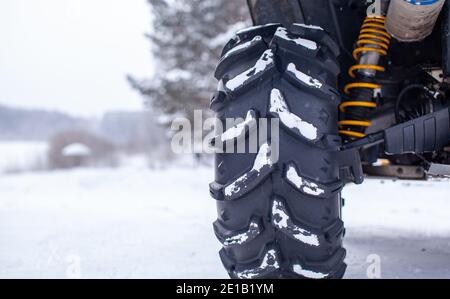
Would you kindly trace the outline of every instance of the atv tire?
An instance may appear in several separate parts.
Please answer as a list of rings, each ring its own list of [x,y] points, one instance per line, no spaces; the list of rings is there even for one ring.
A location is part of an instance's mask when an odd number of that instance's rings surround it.
[[[218,90],[211,100],[211,108],[225,125],[226,118],[254,118],[279,119],[279,157],[277,161],[269,161],[271,134],[265,143],[261,144],[258,153],[216,153],[215,170],[215,181],[210,186],[211,195],[217,200],[218,218],[214,225],[215,234],[224,246],[219,255],[231,278],[342,278],[346,268],[344,261],[346,253],[342,246],[342,239],[345,232],[341,216],[342,199],[340,194],[344,184],[340,179],[337,158],[341,141],[338,135],[338,105],[340,101],[337,85],[339,47],[320,27],[296,24],[288,30],[275,23],[242,30],[226,45],[214,76],[220,81]],[[245,139],[252,131],[247,129]]]

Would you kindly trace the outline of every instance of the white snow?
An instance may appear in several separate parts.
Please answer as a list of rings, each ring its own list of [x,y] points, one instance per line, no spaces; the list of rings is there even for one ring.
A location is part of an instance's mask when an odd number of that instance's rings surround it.
[[[273,62],[273,53],[270,49],[265,51],[261,57],[258,60],[254,66],[238,75],[232,79],[231,79],[226,83],[226,87],[230,90],[233,91],[245,84],[248,80],[254,76],[256,76],[260,73],[265,71]]]
[[[344,188],[343,195],[346,204],[343,210],[343,218],[346,228],[346,235],[344,243],[348,250],[346,261],[349,266],[346,277],[355,278],[365,278],[367,270],[370,264],[367,260],[368,256],[374,254],[378,255],[381,260],[381,278],[450,278],[450,180],[412,181],[397,181],[378,179],[368,179],[361,185],[349,185]]]
[[[316,42],[306,39],[298,37],[299,38],[292,38],[288,36],[288,33],[286,29],[282,27],[279,27],[274,35],[288,41],[293,42],[296,44],[304,47],[311,50],[317,50],[318,47]]]
[[[129,168],[111,169],[83,169],[69,171],[2,176],[0,182],[0,278],[65,278],[67,269],[72,264],[65,259],[73,255],[81,257],[81,278],[171,278],[175,277],[196,278],[227,278],[218,257],[219,244],[212,230],[212,223],[216,218],[215,201],[209,197],[208,184],[213,178],[213,170],[203,167],[178,168],[155,171]]]
[[[85,145],[80,143],[72,143],[74,144],[70,144],[63,148],[62,152],[63,156],[87,156],[91,155],[91,149]]]
[[[224,32],[218,35],[213,39],[209,42],[209,46],[212,50],[218,47],[223,47],[229,40],[235,36],[235,32],[240,29],[243,28],[247,27],[249,25],[245,22],[239,22],[237,23],[232,25]]]
[[[306,244],[313,246],[320,246],[318,236],[304,229],[293,223],[289,216],[286,212],[286,209],[281,201],[275,199],[272,206],[273,224],[278,228],[282,230],[290,232],[294,238]]]
[[[271,271],[275,270],[279,268],[279,265],[277,255],[275,250],[271,249],[269,250],[268,250],[263,259],[260,266],[254,269],[245,270],[240,272],[236,272],[236,274],[239,278],[244,279],[249,279],[257,277],[260,273],[268,272]]]
[[[256,177],[260,175],[260,171],[266,166],[272,165],[271,156],[271,149],[269,143],[264,143],[260,148],[254,162],[252,169],[248,172],[241,176],[233,182],[224,188],[224,193],[226,196],[230,196],[234,194],[239,192],[241,188],[241,185],[245,185],[245,183],[248,179],[250,173],[256,172]]]
[[[265,28],[275,25],[277,25],[277,23],[267,23],[269,24],[259,25],[253,26],[242,29],[236,32],[237,35],[240,35],[249,32],[253,30]]]
[[[40,168],[46,164],[48,147],[47,143],[43,142],[28,142],[18,141],[16,142],[0,142],[0,174],[6,172],[15,172],[35,169],[36,168]]]
[[[287,127],[291,129],[297,130],[302,136],[310,140],[313,140],[317,138],[317,129],[314,125],[302,120],[299,116],[290,112],[287,106],[287,104],[281,92],[277,89],[273,89],[271,93],[270,106],[270,112],[275,113],[279,117],[281,122]]]
[[[323,84],[317,79],[313,78],[297,69],[294,63],[290,63],[287,68],[287,71],[291,73],[299,80],[308,86],[316,88],[321,88]]]
[[[235,245],[239,245],[245,243],[249,238],[252,231],[259,232],[260,229],[258,223],[252,221],[249,227],[249,230],[245,232],[225,239],[224,242],[224,246]]]
[[[245,120],[237,125],[233,127],[226,130],[221,136],[221,141],[224,142],[231,140],[235,140],[234,139],[242,136],[245,132],[246,127],[248,127],[256,123],[256,119],[254,117],[252,113],[252,111],[248,111]]]
[[[315,196],[316,196],[320,195],[324,193],[324,190],[318,187],[318,185],[299,176],[297,171],[293,166],[289,166],[287,169],[286,174],[286,178],[292,183],[300,190],[305,193]]]
[[[217,91],[225,91],[224,86],[222,78],[221,80],[219,80],[217,87]]]
[[[327,277],[328,275],[329,274],[318,272],[317,272],[310,270],[303,269],[301,265],[297,264],[295,264],[292,269],[293,269],[294,272],[307,278],[314,279],[323,279]]]
[[[300,23],[295,23],[292,25],[294,25],[306,28],[320,30],[324,31],[323,30],[323,28],[319,26],[313,25],[308,25]]]
[[[172,82],[176,82],[184,80],[188,80],[192,79],[192,73],[189,71],[181,69],[173,69],[163,75],[168,80]]]
[[[226,58],[227,58],[233,54],[242,50],[248,48],[252,46],[263,39],[262,38],[261,36],[255,36],[252,40],[239,45],[235,47],[230,50],[223,56],[222,60]]]
[[[450,180],[446,179],[426,181],[399,181],[368,179],[361,185],[355,185],[351,184],[344,187],[343,192],[343,197],[352,199],[343,210],[346,225],[361,227],[376,227],[385,229],[385,235],[389,235],[391,229],[413,232],[428,235],[438,235],[445,236],[450,234]]]
[[[271,148],[269,144],[268,143],[264,143],[260,148],[259,150],[253,166],[252,170],[255,170],[259,172],[265,166],[272,165],[271,154]]]

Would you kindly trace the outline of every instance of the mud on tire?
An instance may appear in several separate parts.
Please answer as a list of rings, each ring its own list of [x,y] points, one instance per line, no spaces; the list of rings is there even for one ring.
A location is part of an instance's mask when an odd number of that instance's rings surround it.
[[[344,228],[341,219],[341,191],[343,184],[339,177],[339,168],[336,157],[340,143],[337,126],[339,95],[336,89],[339,66],[336,59],[340,49],[320,27],[300,25],[294,25],[288,30],[277,24],[271,24],[242,30],[226,45],[214,76],[219,80],[219,89],[211,101],[211,107],[225,124],[225,118],[244,118],[246,126],[259,118],[279,118],[279,161],[270,161],[270,138],[258,148],[258,153],[232,154],[216,154],[215,171],[215,181],[210,186],[211,195],[217,200],[218,218],[213,226],[218,239],[224,245],[219,255],[231,278],[341,278],[345,271],[345,251],[342,246]]]

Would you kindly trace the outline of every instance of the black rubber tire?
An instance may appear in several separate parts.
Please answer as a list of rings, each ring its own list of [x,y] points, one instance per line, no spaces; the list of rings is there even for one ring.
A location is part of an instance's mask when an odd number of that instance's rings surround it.
[[[345,232],[341,218],[341,191],[344,184],[339,178],[339,166],[336,159],[341,140],[338,135],[338,107],[340,96],[336,89],[339,66],[336,59],[339,49],[332,39],[321,29],[310,26],[293,25],[288,31],[277,23],[264,26],[256,26],[237,33],[236,37],[227,44],[215,73],[216,78],[220,81],[219,90],[211,99],[211,107],[225,124],[225,118],[245,118],[249,110],[258,118],[279,118],[281,112],[292,118],[298,117],[317,128],[316,135],[312,137],[299,129],[280,119],[279,144],[279,160],[269,164],[255,172],[253,167],[257,154],[216,154],[215,182],[210,185],[211,195],[217,200],[218,218],[214,225],[215,233],[224,246],[220,253],[220,257],[231,278],[342,278],[346,268],[344,261],[346,252],[342,245],[342,239]],[[285,111],[273,109],[273,101],[280,94],[287,106]],[[239,75],[246,74],[240,84],[227,84]],[[265,62],[265,68],[251,69],[258,61]],[[296,77],[292,65],[307,77]]]

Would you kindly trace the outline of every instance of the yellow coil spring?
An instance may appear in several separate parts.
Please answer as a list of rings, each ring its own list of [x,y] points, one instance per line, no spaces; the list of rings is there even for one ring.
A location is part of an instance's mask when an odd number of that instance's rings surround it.
[[[353,52],[353,58],[357,61],[359,61],[360,54],[370,52],[375,52],[382,56],[386,56],[389,48],[391,36],[387,32],[384,25],[385,21],[385,16],[367,16],[361,27],[360,34],[356,43],[356,47]],[[339,128],[339,134],[355,138],[361,138],[365,136],[365,134],[355,130],[355,127],[364,128],[371,126],[371,122],[368,120],[342,120],[338,122]],[[339,108],[341,112],[345,112],[347,108],[357,107],[368,108],[377,108],[376,102],[353,100],[350,99],[345,101],[340,104]],[[347,95],[351,95],[351,90],[360,88],[369,89],[377,89],[381,88],[380,84],[364,82],[360,82],[356,81],[345,85],[344,92]],[[363,69],[372,70],[379,72],[384,72],[385,68],[379,65],[365,64],[358,64],[349,68],[348,73],[351,78],[357,79],[355,72]]]

